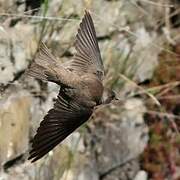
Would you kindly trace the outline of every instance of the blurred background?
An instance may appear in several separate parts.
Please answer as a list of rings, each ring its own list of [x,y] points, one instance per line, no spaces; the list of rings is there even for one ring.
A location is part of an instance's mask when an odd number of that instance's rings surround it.
[[[105,180],[180,180],[180,137],[179,133],[180,127],[180,0],[174,0],[66,0],[0,0],[0,180]],[[43,117],[52,106],[58,92],[59,87],[52,83],[47,83],[25,76],[25,71],[33,60],[42,39],[59,61],[64,62],[71,59],[75,50],[73,46],[79,24],[84,14],[85,9],[89,9],[94,22],[98,40],[106,72],[105,86],[114,89],[121,101],[98,109],[90,120],[76,131],[44,158],[33,164],[27,160],[28,151],[30,143]]]

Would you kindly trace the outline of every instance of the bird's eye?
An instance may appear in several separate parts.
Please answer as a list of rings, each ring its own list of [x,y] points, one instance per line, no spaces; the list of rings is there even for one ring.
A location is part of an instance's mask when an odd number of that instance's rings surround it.
[[[102,76],[102,72],[101,71],[97,71],[96,74],[98,76]]]

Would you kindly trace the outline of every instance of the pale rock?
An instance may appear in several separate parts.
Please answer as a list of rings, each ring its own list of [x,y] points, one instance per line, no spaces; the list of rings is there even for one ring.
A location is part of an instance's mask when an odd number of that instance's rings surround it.
[[[127,100],[123,102],[114,102],[110,105],[105,106],[97,109],[93,117],[97,118],[91,122],[95,124],[91,132],[91,136],[90,140],[89,145],[92,149],[92,153],[91,154],[95,153],[94,155],[96,158],[97,168],[99,173],[103,174],[107,172],[112,168],[117,167],[117,169],[116,174],[119,173],[122,178],[122,173],[125,172],[127,177],[134,177],[139,170],[137,162],[135,160],[134,164],[128,165],[131,161],[139,157],[139,156],[143,151],[147,144],[148,140],[148,128],[144,121],[143,116],[146,109],[142,101],[139,99],[132,98]],[[132,169],[130,173],[126,165]],[[118,167],[123,167],[126,169],[122,170],[121,168],[118,169]]]
[[[36,47],[37,46],[35,41],[34,40],[34,34],[33,36],[34,27],[31,25],[18,23],[15,27],[11,28],[7,27],[3,27],[3,31],[0,31],[0,60],[1,58],[0,65],[0,74],[1,72],[0,80],[0,84],[7,84],[14,79],[14,77],[17,73],[22,71],[26,69],[30,59],[31,59],[33,54],[34,54]]]
[[[148,177],[147,172],[146,172],[142,170],[138,172],[134,179],[135,180],[148,180]]]
[[[160,44],[158,41],[157,35],[154,33],[150,33],[144,28],[146,27],[141,27],[137,29],[135,33],[137,37],[135,41],[135,46],[134,44],[133,51],[135,53],[132,53],[131,58],[137,59],[136,64],[132,64],[133,67],[130,69],[134,68],[135,74],[133,79],[139,82],[142,82],[148,79],[151,79],[153,75],[154,71],[158,64],[158,55],[160,52],[161,51]]]
[[[15,91],[8,95],[8,97],[2,98],[0,101],[0,156],[0,164],[1,164],[23,153],[28,149],[29,139],[29,121],[31,116],[30,112],[31,100],[30,94],[25,91],[21,90],[23,91]]]

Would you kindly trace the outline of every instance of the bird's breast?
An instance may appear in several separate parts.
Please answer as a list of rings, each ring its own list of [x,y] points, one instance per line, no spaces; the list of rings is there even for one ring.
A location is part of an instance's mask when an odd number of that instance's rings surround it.
[[[90,75],[85,77],[84,76],[83,81],[85,91],[84,92],[84,96],[85,96],[92,101],[94,101],[97,103],[95,104],[100,104],[103,92],[103,86],[100,80],[96,77]]]

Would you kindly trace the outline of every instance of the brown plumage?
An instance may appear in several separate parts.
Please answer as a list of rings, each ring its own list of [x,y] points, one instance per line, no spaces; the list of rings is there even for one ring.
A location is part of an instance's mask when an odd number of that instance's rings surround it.
[[[29,159],[33,162],[41,158],[67,137],[69,135],[77,128],[82,124],[89,119],[93,111],[94,107],[102,103],[102,96],[104,88],[103,87],[102,82],[104,75],[104,69],[97,40],[96,38],[96,34],[92,19],[89,12],[85,10],[85,15],[80,24],[76,38],[75,44],[76,52],[72,61],[66,67],[64,64],[60,64],[56,59],[49,51],[43,42],[40,46],[39,51],[34,61],[30,67],[27,71],[27,74],[33,77],[37,78],[41,80],[50,81],[56,83],[61,86],[59,93],[53,108],[49,110],[43,121],[41,122],[36,134],[33,140],[32,144],[32,148]]]

